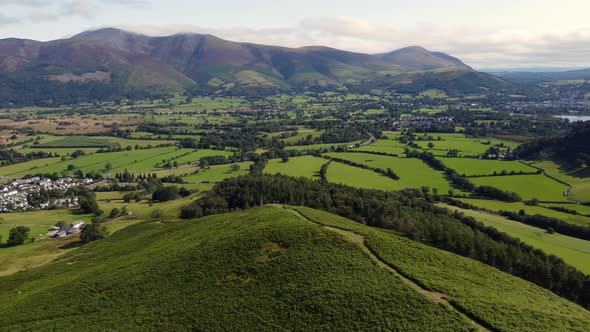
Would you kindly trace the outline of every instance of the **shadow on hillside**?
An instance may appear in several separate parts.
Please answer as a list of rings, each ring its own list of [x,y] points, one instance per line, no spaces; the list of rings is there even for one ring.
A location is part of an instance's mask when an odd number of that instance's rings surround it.
[[[82,241],[74,241],[76,242],[72,242],[59,247],[59,249],[63,249],[64,250],[77,248],[82,246],[83,245]]]
[[[558,166],[559,171],[572,177],[579,178],[589,178],[590,176],[590,167],[587,167],[574,164],[570,162],[555,160],[555,163],[557,163],[559,167]]]

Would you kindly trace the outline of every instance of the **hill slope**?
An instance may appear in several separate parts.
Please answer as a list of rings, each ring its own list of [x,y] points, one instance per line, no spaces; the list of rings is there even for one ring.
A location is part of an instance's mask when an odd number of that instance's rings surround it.
[[[277,206],[266,207],[169,224],[155,223],[132,226],[106,239],[81,248],[44,267],[0,279],[0,330],[78,330],[82,329],[119,330],[341,330],[460,331],[482,326],[469,321],[457,309],[445,304],[449,302],[478,321],[504,331],[571,330],[584,331],[590,324],[590,314],[579,307],[533,285],[478,263],[418,244],[389,232],[375,230],[327,213],[305,208],[295,211]],[[401,278],[395,275],[397,269],[410,278]],[[321,224],[349,230],[344,232]],[[428,292],[424,288],[446,293]],[[368,255],[368,247],[376,255]]]
[[[46,99],[56,99],[56,93],[33,90],[47,85],[49,92],[64,84],[95,85],[104,90],[115,85],[117,91],[109,91],[110,94],[124,94],[131,90],[181,91],[198,87],[202,90],[215,91],[241,91],[250,89],[270,91],[312,87],[341,88],[346,84],[358,84],[363,80],[420,71],[423,76],[432,71],[454,69],[461,73],[477,73],[457,58],[438,52],[431,52],[419,47],[411,47],[384,54],[375,55],[349,52],[326,47],[311,47],[291,48],[234,42],[203,34],[180,34],[163,37],[154,37],[108,28],[79,34],[71,38],[46,42],[14,39],[0,40],[0,96],[14,100],[11,95],[24,94],[17,89],[25,82],[31,99],[40,93]],[[36,82],[41,80],[46,84],[36,87]],[[74,94],[83,92],[70,88]]]

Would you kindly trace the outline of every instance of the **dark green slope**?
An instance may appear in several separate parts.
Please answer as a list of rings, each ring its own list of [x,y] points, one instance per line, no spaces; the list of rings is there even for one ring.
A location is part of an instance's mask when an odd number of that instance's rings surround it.
[[[401,282],[388,272],[379,268],[354,244],[336,233],[304,220],[281,207],[264,207],[247,211],[170,224],[153,223],[136,226],[117,233],[108,239],[85,247],[45,267],[0,279],[0,331],[31,330],[338,330],[467,331],[469,323],[449,307],[438,305]]]
[[[465,331],[473,329],[507,331],[586,331],[590,324],[590,312],[529,283],[474,261],[428,247],[385,231],[370,228],[331,214],[313,209],[268,206],[181,222],[136,225],[116,233],[107,239],[83,247],[44,267],[0,278],[0,331],[44,330],[327,330]]]

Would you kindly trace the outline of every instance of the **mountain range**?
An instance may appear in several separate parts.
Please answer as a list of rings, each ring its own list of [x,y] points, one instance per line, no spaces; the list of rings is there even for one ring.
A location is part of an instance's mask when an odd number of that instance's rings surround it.
[[[234,42],[203,34],[179,34],[162,37],[152,37],[111,28],[91,31],[87,31],[66,39],[44,42],[11,38],[0,40],[0,97],[9,97],[23,87],[39,94],[47,94],[42,87],[32,88],[43,82],[54,90],[60,90],[59,85],[70,84],[115,87],[120,90],[153,90],[175,92],[196,88],[211,91],[226,91],[250,89],[274,91],[313,87],[328,89],[355,86],[412,92],[434,88],[444,90],[449,94],[476,93],[493,89],[509,88],[510,84],[502,79],[488,74],[477,72],[457,58],[440,52],[432,52],[416,45],[384,54],[369,54],[349,52],[321,46],[293,48]]]

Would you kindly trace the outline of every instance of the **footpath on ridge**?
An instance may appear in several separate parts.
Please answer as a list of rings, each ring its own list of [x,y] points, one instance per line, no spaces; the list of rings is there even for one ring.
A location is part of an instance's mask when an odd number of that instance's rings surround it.
[[[425,289],[415,282],[406,277],[401,273],[373,252],[365,243],[365,238],[364,236],[351,231],[324,225],[315,222],[307,218],[297,211],[283,206],[284,209],[289,211],[301,219],[323,227],[324,228],[337,233],[343,236],[350,241],[358,245],[362,252],[364,253],[380,268],[391,273],[401,280],[404,284],[408,286],[437,304],[441,304],[447,306],[471,323],[476,330],[482,332],[486,332],[490,330],[472,318],[467,315],[449,301],[447,295],[443,293],[435,292]]]

